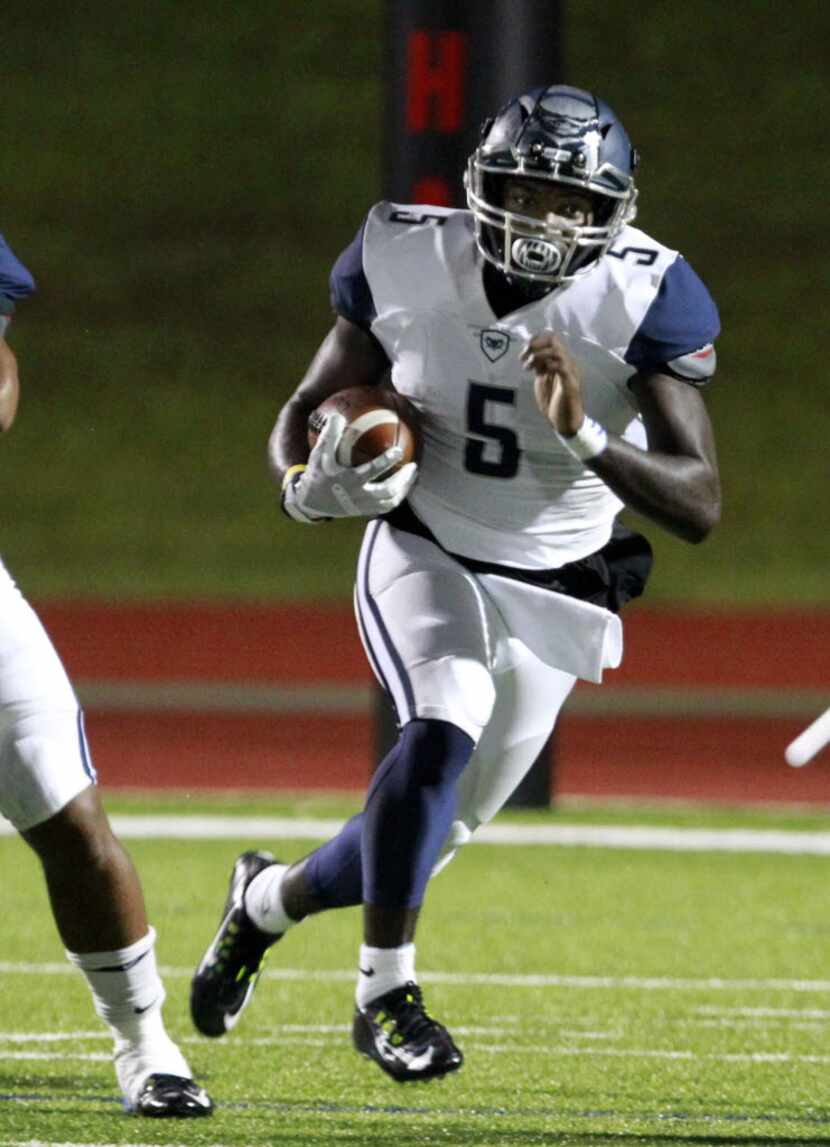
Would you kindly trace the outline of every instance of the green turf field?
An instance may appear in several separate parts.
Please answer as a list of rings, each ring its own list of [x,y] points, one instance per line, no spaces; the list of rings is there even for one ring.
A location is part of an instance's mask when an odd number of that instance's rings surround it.
[[[215,925],[229,863],[250,840],[128,840],[143,877],[168,987],[167,1021],[219,1105],[213,1120],[164,1126],[128,1118],[119,1111],[106,1041],[91,1014],[82,980],[63,965],[34,861],[17,838],[0,838],[3,873],[0,999],[0,1144],[119,1144],[447,1144],[487,1147],[503,1144],[773,1144],[830,1142],[827,1078],[830,1061],[830,934],[826,914],[827,859],[820,856],[485,845],[470,846],[431,888],[419,940],[419,966],[430,1006],[457,1034],[467,1059],[458,1077],[408,1089],[393,1084],[350,1049],[348,1031],[359,920],[354,910],[306,922],[275,949],[251,1009],[228,1040],[214,1043],[192,1034],[186,1008],[188,977]],[[722,810],[586,807],[499,818],[499,823],[649,824],[827,830],[827,815]],[[339,800],[154,799],[110,799],[113,813],[226,812],[249,815],[343,816],[352,806]],[[293,859],[313,842],[257,840]]]

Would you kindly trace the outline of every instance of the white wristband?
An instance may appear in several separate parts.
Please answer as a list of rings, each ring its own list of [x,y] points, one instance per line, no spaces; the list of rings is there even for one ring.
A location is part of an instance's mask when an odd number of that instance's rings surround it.
[[[575,434],[570,436],[565,436],[558,434],[559,439],[574,457],[583,462],[591,460],[599,456],[606,449],[608,438],[607,433],[603,426],[586,415],[581,426]]]

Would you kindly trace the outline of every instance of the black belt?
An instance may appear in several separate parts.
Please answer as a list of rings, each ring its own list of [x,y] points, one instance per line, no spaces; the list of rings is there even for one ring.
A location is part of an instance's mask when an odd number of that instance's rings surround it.
[[[478,574],[490,573],[532,584],[618,612],[625,603],[643,593],[653,562],[652,548],[645,537],[615,521],[610,540],[599,550],[583,558],[552,569],[528,569],[477,560],[450,551],[441,545],[423,521],[417,516],[408,502],[404,502],[382,518],[396,528],[431,541],[469,571]]]

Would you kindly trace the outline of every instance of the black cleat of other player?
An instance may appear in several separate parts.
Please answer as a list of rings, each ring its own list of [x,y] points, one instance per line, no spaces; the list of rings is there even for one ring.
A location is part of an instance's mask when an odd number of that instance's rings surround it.
[[[380,996],[365,1006],[356,1008],[353,1024],[353,1042],[357,1050],[372,1059],[397,1082],[428,1080],[456,1070],[462,1066],[463,1056],[446,1029],[428,1015],[423,1006],[421,989],[413,981]]]
[[[209,1116],[213,1110],[213,1104],[206,1091],[192,1079],[174,1075],[157,1073],[148,1077],[135,1103],[130,1109],[132,1114],[154,1118],[191,1118]]]
[[[269,852],[248,851],[240,855],[235,862],[231,876],[229,890],[219,929],[196,970],[191,983],[190,1007],[193,1023],[199,1032],[210,1037],[221,1037],[234,1026],[251,997],[257,982],[267,949],[281,937],[260,930],[251,922],[244,908],[244,892],[256,875],[277,862]]]

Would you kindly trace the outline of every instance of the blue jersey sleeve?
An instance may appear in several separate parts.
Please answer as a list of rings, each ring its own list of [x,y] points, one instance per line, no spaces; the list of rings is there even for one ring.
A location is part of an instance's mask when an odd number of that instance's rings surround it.
[[[369,284],[363,266],[363,241],[366,224],[365,220],[354,240],[341,254],[335,263],[330,276],[330,292],[332,307],[336,313],[365,329],[369,328],[377,313]]]
[[[669,367],[668,373],[677,373],[683,378],[687,360],[702,351],[708,354],[720,328],[719,312],[705,285],[682,256],[678,256],[666,272],[656,295],[631,342],[625,355],[626,361],[641,372],[656,371]],[[675,362],[681,365],[680,371],[671,368]],[[712,369],[714,364],[712,353],[711,360]]]
[[[34,279],[30,273],[14,254],[2,235],[0,235],[0,315],[10,316],[14,312],[16,300],[26,297],[34,292],[35,288]]]

